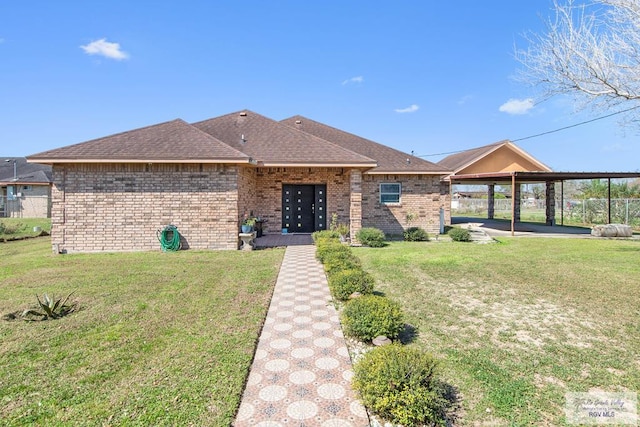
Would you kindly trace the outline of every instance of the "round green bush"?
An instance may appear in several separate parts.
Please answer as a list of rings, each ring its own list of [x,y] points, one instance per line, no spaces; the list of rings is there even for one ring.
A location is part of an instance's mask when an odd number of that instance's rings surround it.
[[[470,232],[466,229],[465,229],[458,227],[454,227],[449,230],[447,234],[448,234],[453,241],[466,242],[470,242],[471,238]]]
[[[389,421],[407,426],[412,425],[445,425],[444,417],[448,402],[445,398],[443,390],[437,377],[437,362],[432,356],[417,349],[396,344],[376,348],[366,353],[354,367],[353,387],[360,395],[363,403],[376,414]]]
[[[341,234],[337,231],[331,230],[323,230],[321,231],[317,231],[312,233],[312,238],[314,242],[316,242],[321,239],[339,239]]]
[[[363,295],[371,294],[373,292],[374,280],[372,276],[361,269],[347,269],[345,270],[337,271],[329,277],[329,287],[333,298],[342,301],[349,299],[349,296],[355,292],[359,292]]]
[[[361,264],[359,260],[351,251],[349,247],[341,245],[346,251],[341,250],[332,252],[327,252],[323,257],[322,262],[326,272],[329,277],[339,271],[351,269],[359,269]]]
[[[397,337],[404,327],[404,316],[401,308],[399,304],[390,300],[385,297],[373,295],[368,295],[356,298],[348,302],[342,312],[341,319],[344,330],[346,334],[357,338],[363,341],[368,342],[381,335],[393,339]]]
[[[316,256],[320,262],[324,263],[327,257],[336,256],[348,256],[352,253],[351,248],[347,246],[342,244],[338,239],[329,239],[321,238],[316,241]]]
[[[357,240],[363,245],[371,247],[384,247],[385,234],[380,230],[376,228],[366,227],[357,231],[356,236]]]
[[[429,241],[428,233],[424,229],[417,227],[411,227],[404,231],[403,235],[405,241]]]

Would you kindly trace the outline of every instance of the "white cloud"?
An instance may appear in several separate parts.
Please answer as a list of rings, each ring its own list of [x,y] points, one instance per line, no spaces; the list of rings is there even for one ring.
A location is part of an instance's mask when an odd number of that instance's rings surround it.
[[[359,84],[361,84],[364,80],[363,76],[356,76],[354,77],[353,77],[343,81],[342,84],[342,85],[346,85],[350,83]]]
[[[532,109],[534,108],[534,102],[532,98],[522,99],[524,100],[514,99],[510,99],[499,107],[499,111],[514,115],[520,115],[528,113]]]
[[[126,52],[122,51],[119,43],[115,43],[109,42],[104,38],[99,40],[93,41],[87,45],[79,46],[89,55],[98,55],[106,57],[111,59],[120,60],[126,59],[130,56]]]
[[[465,95],[457,101],[457,104],[460,105],[464,105],[466,104],[473,99],[473,95]]]
[[[418,110],[419,109],[419,105],[415,104],[413,104],[410,106],[405,108],[399,109],[398,109],[393,110],[398,113],[412,113]]]
[[[606,152],[621,152],[628,151],[627,147],[620,143],[613,143],[608,145],[604,145],[601,150],[601,151]]]

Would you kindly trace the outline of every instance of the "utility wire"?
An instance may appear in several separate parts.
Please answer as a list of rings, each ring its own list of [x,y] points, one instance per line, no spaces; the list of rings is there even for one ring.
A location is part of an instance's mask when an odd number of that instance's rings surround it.
[[[521,141],[553,133],[568,129],[586,124],[593,122],[613,116],[630,111],[635,109],[640,108],[640,106],[636,106],[630,108],[612,113],[592,119],[571,125],[537,134],[521,138],[510,140],[513,142]]]
[[[509,140],[512,142],[516,142],[534,138],[542,136],[549,134],[558,132],[583,125],[600,120],[613,116],[631,111],[632,110],[640,108],[640,105],[622,110],[602,116],[567,126],[544,132],[537,134],[532,135],[525,137]],[[471,150],[477,148],[477,147],[470,149],[466,149],[448,152],[421,155],[417,155],[414,157],[431,157],[443,155],[455,154]]]

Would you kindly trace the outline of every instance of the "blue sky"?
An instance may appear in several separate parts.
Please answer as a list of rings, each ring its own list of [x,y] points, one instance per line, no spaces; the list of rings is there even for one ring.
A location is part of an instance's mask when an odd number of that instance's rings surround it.
[[[550,14],[550,0],[391,1],[145,1],[78,2],[61,0],[1,2],[0,7],[0,139],[1,156],[23,156],[177,118],[192,122],[247,108],[277,120],[299,114],[416,155],[427,155],[468,149],[506,139],[516,140],[597,117],[586,113],[576,114],[568,99],[554,98],[529,109],[526,100],[535,96],[532,89],[512,79],[519,65],[514,58],[514,46],[526,47],[523,32],[542,30],[542,18]],[[634,129],[623,129],[614,117],[556,133],[515,143],[557,171],[639,171],[640,145]],[[427,156],[426,160],[437,161],[443,156]]]

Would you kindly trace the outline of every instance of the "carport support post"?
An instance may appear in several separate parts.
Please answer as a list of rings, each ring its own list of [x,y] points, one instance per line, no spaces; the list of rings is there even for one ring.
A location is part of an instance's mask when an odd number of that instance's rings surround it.
[[[546,225],[551,226],[555,226],[555,182],[551,181],[546,181],[546,195],[545,193],[546,200]]]
[[[611,178],[608,178],[608,185],[607,198],[608,218],[608,224],[611,224]]]
[[[494,219],[495,211],[495,185],[493,184],[489,184],[488,187],[488,207],[487,218],[490,219]]]
[[[514,236],[515,226],[515,215],[516,207],[515,209],[516,197],[516,180],[515,175],[516,174],[512,173],[511,192],[511,236]]]

